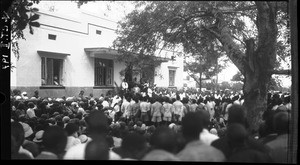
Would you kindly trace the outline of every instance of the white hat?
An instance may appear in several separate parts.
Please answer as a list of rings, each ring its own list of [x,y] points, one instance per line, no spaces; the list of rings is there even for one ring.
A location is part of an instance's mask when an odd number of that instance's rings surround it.
[[[23,98],[20,96],[16,96],[16,100],[19,100]]]
[[[146,130],[146,125],[144,124],[142,124],[141,128],[142,130]]]
[[[66,98],[66,101],[73,101],[75,99],[73,97],[70,97]]]
[[[26,138],[33,134],[33,130],[32,129],[27,123],[20,122],[20,123],[23,127],[25,134],[25,138]]]
[[[81,143],[86,143],[89,139],[86,135],[82,134],[78,137],[80,139]]]
[[[42,138],[44,133],[44,130],[39,130],[41,131],[36,132],[35,136],[33,140],[33,142],[38,142],[36,143],[41,142],[42,142]]]
[[[169,128],[173,129],[176,124],[175,123],[171,123],[169,126]]]
[[[37,101],[37,98],[36,97],[32,97],[28,100],[31,101]]]
[[[79,107],[77,102],[72,102],[71,105],[74,106]]]
[[[85,114],[85,110],[81,107],[80,108],[79,106],[78,111],[77,113],[82,112],[80,113]]]
[[[217,130],[214,128],[213,127],[210,131],[211,134],[217,135]]]
[[[65,101],[61,98],[57,98],[56,101],[58,102],[62,102]]]

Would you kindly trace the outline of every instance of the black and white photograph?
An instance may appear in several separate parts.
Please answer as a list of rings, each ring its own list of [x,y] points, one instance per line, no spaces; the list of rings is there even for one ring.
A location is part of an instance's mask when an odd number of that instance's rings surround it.
[[[108,1],[86,0],[14,0],[1,2],[1,78],[0,82],[1,106],[1,159],[12,160],[82,160],[160,162],[220,162],[297,164],[298,144],[298,39],[297,0],[279,1]]]

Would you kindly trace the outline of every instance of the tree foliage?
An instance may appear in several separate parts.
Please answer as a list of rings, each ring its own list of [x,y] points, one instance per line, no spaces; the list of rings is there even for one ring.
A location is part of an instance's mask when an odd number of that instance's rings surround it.
[[[96,0],[70,0],[76,2],[79,9],[82,5],[89,3],[87,2],[92,2],[90,1],[94,2]]]
[[[172,49],[181,47],[185,54],[198,54],[206,48],[213,42],[221,52],[228,48],[222,44],[222,39],[218,38],[220,32],[218,28],[226,29],[232,38],[235,45],[238,45],[239,53],[246,56],[246,40],[253,38],[257,48],[258,38],[258,30],[256,26],[257,21],[257,8],[255,3],[251,1],[239,1],[235,2],[221,1],[200,1],[195,2],[191,1],[178,2],[158,1],[153,2],[147,1],[137,2],[136,9],[128,15],[124,21],[120,22],[120,29],[117,41],[120,48],[137,52],[141,51],[142,53],[153,55],[156,50],[161,48]],[[286,3],[279,2],[277,3],[274,2],[277,8],[277,19],[278,26],[286,27],[287,22]],[[230,58],[237,66],[241,71],[244,68],[240,66],[241,61]],[[284,57],[290,54],[283,55],[285,49],[282,47],[275,47],[281,49],[276,52]],[[277,37],[284,35],[288,38],[288,32],[284,31]],[[276,59],[268,64],[274,66]],[[246,22],[252,22],[249,27]],[[279,46],[281,43],[286,46],[283,42],[278,42]]]
[[[173,1],[144,1],[136,3],[136,9],[127,15],[126,19],[119,23],[120,27],[119,36],[116,41],[118,47],[124,50],[136,52],[149,55],[154,55],[157,50],[162,49],[180,50],[185,54],[190,54],[194,55],[199,54],[213,44],[216,49],[220,52],[225,52],[226,55],[239,70],[244,77],[244,84],[243,91],[245,95],[245,105],[249,111],[248,116],[249,121],[255,130],[260,119],[257,110],[266,107],[267,85],[271,80],[271,75],[277,73],[289,73],[287,72],[279,72],[280,61],[279,56],[282,60],[291,55],[288,50],[289,44],[288,22],[287,2],[263,1]]]
[[[5,10],[2,12],[6,15],[11,19],[11,41],[12,50],[16,57],[19,58],[19,51],[18,40],[21,39],[25,39],[24,36],[23,31],[28,25],[29,29],[29,31],[32,35],[34,31],[33,27],[39,27],[40,25],[37,20],[39,19],[39,15],[36,13],[39,9],[32,7],[34,3],[39,3],[39,0],[34,0],[30,1],[26,0],[15,0],[13,1],[8,1],[5,5]]]
[[[185,65],[187,72],[197,83],[201,88],[201,86],[202,80],[209,79],[221,72],[226,65],[226,63],[225,62],[219,63],[218,59],[222,56],[223,56],[222,52],[217,51],[213,43],[210,46],[206,47],[202,50],[201,50],[200,54],[193,54],[192,60],[191,61],[189,57],[185,62]],[[203,75],[206,78],[202,78]]]
[[[268,91],[274,90],[277,91],[282,91],[284,89],[282,85],[282,81],[277,77],[279,76],[272,76],[272,77],[269,83],[268,84]],[[232,77],[231,81],[233,81],[237,83],[242,83],[244,80],[244,76],[239,72],[238,72]],[[238,86],[240,86],[239,84]]]

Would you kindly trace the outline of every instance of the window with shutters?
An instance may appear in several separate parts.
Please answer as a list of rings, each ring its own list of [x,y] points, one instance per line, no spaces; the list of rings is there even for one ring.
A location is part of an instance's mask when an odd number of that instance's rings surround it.
[[[113,86],[113,60],[97,58],[95,58],[95,77],[94,75],[95,79],[94,83],[95,81],[95,86]]]
[[[175,86],[175,75],[176,71],[174,70],[169,70],[169,86]]]

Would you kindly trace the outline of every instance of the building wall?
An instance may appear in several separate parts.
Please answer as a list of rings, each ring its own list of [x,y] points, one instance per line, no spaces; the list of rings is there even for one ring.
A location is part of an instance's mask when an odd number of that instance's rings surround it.
[[[175,70],[175,87],[179,88],[183,87],[183,58],[181,57],[176,57],[176,61],[173,61],[171,60],[167,62],[163,62],[160,66],[156,68],[156,73],[157,75],[154,80],[157,87],[169,87],[169,71],[170,69]]]
[[[29,96],[32,96],[35,90],[39,90],[40,96],[44,97],[48,96],[55,97],[69,96],[78,95],[80,90],[84,90],[86,94],[92,93],[96,96],[100,96],[101,93],[105,94],[109,89],[100,88],[94,89],[94,58],[89,56],[84,50],[84,48],[93,48],[102,47],[109,48],[116,37],[115,28],[116,30],[117,25],[116,23],[90,14],[86,12],[77,13],[76,18],[59,14],[55,14],[39,10],[40,17],[38,21],[41,25],[39,28],[34,28],[34,35],[30,35],[28,26],[24,31],[25,40],[19,40],[20,56],[19,60],[16,62],[13,56],[11,61],[15,61],[16,66],[11,75],[11,89],[19,89],[22,91],[27,91]],[[41,57],[37,52],[38,50],[45,51],[70,54],[64,58],[62,84],[65,88],[57,88],[41,89]],[[174,61],[164,62],[160,67],[156,68],[159,75],[155,77],[155,85],[166,87],[169,85],[169,73],[168,66],[176,66],[175,86],[182,87],[183,83],[182,77],[180,77],[183,71],[183,60],[179,58]],[[122,78],[119,73],[125,67],[124,63],[121,63],[114,61],[114,71],[113,75],[115,83],[119,86],[122,82]],[[56,40],[47,39],[49,34],[56,35]],[[111,56],[102,56],[104,58],[115,59]],[[101,30],[101,35],[96,34],[96,30]]]

